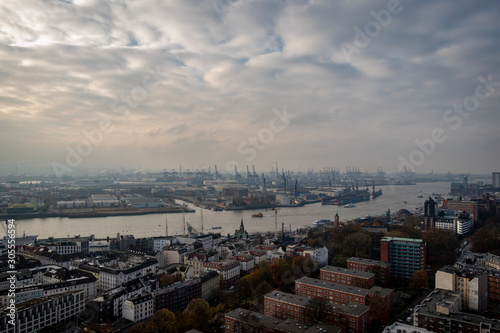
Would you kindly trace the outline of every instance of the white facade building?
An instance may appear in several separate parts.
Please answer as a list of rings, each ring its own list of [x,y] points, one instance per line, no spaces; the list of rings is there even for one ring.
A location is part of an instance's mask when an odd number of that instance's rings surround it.
[[[154,302],[153,298],[151,294],[146,294],[123,302],[122,317],[131,321],[136,322],[142,321],[147,319],[153,315],[154,311]]]
[[[143,262],[124,269],[114,268],[105,267],[101,268],[100,273],[99,280],[101,293],[111,289],[118,287],[122,285],[122,283],[130,281],[139,277],[144,276],[150,273],[156,274],[158,267],[158,260],[153,258],[148,258]]]

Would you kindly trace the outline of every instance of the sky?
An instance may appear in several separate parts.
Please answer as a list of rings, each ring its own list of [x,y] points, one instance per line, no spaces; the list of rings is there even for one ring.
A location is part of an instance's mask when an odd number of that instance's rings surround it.
[[[377,166],[391,172],[409,169],[419,173],[457,172],[486,173],[500,170],[500,4],[496,1],[469,1],[249,0],[78,0],[54,1],[9,0],[0,2],[0,174],[32,173],[64,175],[84,170],[127,169],[158,170],[177,168],[201,169],[216,165],[222,171],[254,165],[258,171],[268,171],[278,162],[279,168],[300,171],[336,167],[343,171],[349,166],[358,166],[361,171],[377,172]]]

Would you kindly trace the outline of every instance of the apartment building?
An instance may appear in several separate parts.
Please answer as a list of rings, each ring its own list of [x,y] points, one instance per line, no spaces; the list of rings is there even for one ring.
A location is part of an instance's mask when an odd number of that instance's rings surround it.
[[[375,260],[356,257],[352,257],[347,260],[347,268],[354,270],[367,272],[371,272],[375,274],[375,285],[388,286],[391,282],[391,264],[387,262]]]
[[[322,280],[334,282],[347,285],[351,285],[366,288],[370,288],[375,286],[375,274],[373,273],[355,270],[349,269],[333,266],[325,266],[320,269],[320,279]]]

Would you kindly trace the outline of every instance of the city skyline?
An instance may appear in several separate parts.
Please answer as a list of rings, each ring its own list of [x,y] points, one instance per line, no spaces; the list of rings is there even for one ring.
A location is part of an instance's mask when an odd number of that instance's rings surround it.
[[[280,169],[305,171],[309,168],[338,167],[344,173],[347,166],[359,166],[360,171],[376,172],[378,166],[389,172],[401,171],[405,166],[417,172],[491,174],[500,164],[499,146],[500,56],[500,7],[497,3],[384,1],[365,4],[352,1],[208,1],[200,3],[192,1],[101,2],[80,0],[64,2],[8,1],[0,7],[4,21],[0,30],[2,87],[0,91],[0,134],[2,141],[0,169],[3,175],[19,172],[63,175],[84,169],[138,168],[159,170],[177,168],[181,165],[195,169],[217,165],[221,172],[232,171],[235,163],[242,174],[248,164],[264,171],[278,161]]]

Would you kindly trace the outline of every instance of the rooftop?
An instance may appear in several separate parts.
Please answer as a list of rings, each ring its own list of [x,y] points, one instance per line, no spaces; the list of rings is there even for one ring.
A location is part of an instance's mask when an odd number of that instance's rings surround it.
[[[367,296],[368,294],[372,294],[376,293],[380,295],[380,296],[384,296],[389,295],[394,290],[375,286],[370,289],[361,288],[327,281],[325,281],[308,277],[303,277],[296,280],[296,282],[320,287],[357,295],[362,296]]]
[[[263,296],[269,299],[288,303],[300,306],[306,306],[311,299],[305,297],[283,292],[273,291]],[[359,316],[370,310],[369,306],[358,304],[352,304],[346,305],[332,304],[334,311],[341,309],[346,313],[356,316]]]
[[[375,273],[361,271],[350,269],[343,268],[334,266],[325,266],[320,269],[320,271],[325,271],[342,274],[353,276],[356,276],[367,279],[374,277],[375,277]]]
[[[389,267],[392,265],[388,262],[385,262],[376,260],[363,258],[357,257],[352,257],[348,259],[347,258],[347,262],[351,262],[355,263],[357,262],[363,264],[377,265],[380,266]]]
[[[317,324],[309,327],[292,320],[283,320],[263,315],[259,313],[239,308],[225,314],[226,317],[232,318],[241,321],[251,323],[252,326],[256,327],[260,327],[268,329],[277,329],[281,331],[293,333],[340,333],[341,331],[340,327],[323,324]]]

